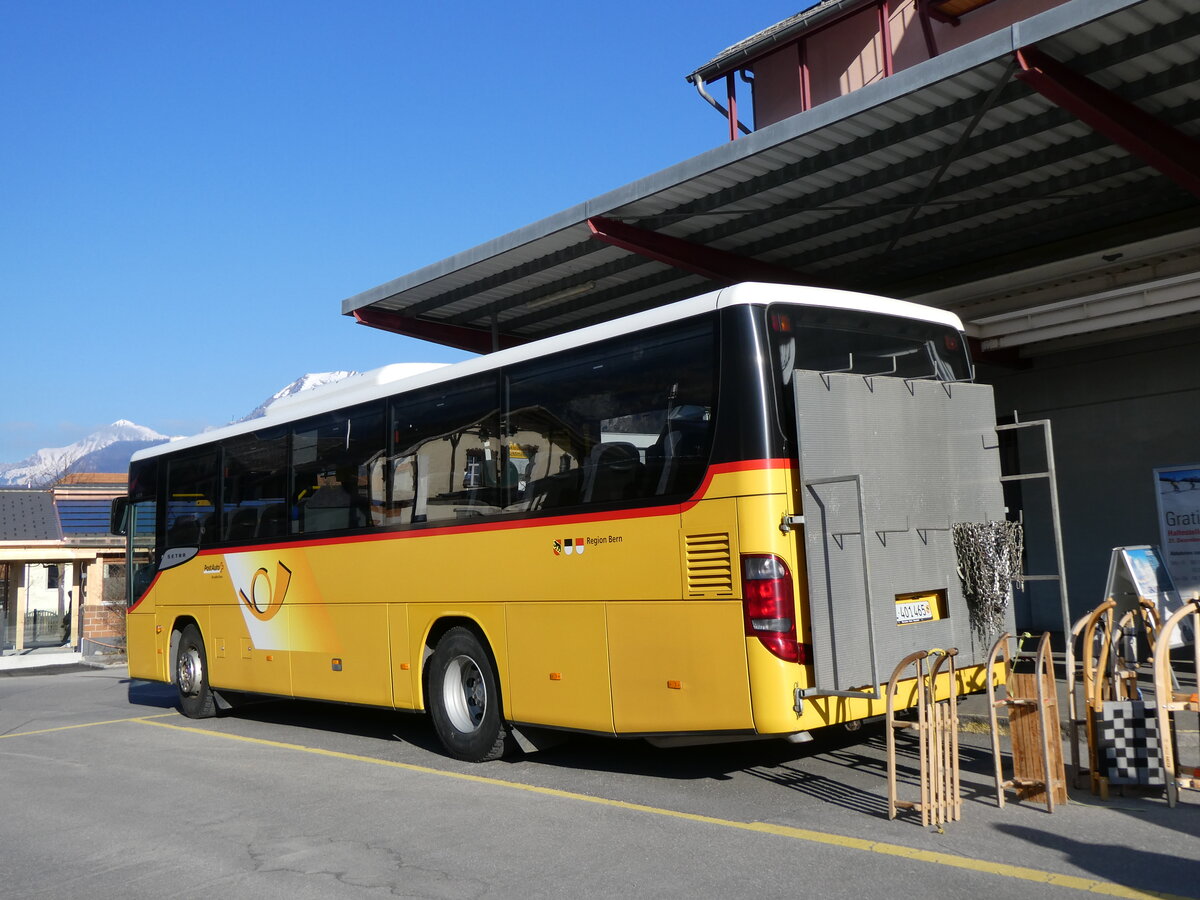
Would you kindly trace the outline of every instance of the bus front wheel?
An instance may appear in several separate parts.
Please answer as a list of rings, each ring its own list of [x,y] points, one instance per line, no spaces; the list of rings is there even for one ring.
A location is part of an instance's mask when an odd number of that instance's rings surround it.
[[[501,718],[496,675],[489,655],[475,633],[464,627],[453,627],[440,639],[429,661],[429,709],[437,735],[449,754],[464,761],[481,762],[500,758],[507,748],[508,732]]]
[[[198,719],[211,717],[216,714],[215,698],[208,681],[207,660],[203,639],[197,626],[189,624],[182,631],[177,650],[175,669],[175,680],[178,692],[180,709],[185,716]]]

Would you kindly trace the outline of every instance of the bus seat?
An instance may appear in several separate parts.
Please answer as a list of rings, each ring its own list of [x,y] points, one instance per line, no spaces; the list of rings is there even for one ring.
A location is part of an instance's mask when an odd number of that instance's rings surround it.
[[[204,517],[201,521],[200,543],[203,545],[213,543],[220,539],[219,529],[222,523],[221,519],[216,512],[212,512]]]
[[[265,506],[261,514],[258,525],[258,537],[271,537],[286,534],[289,519],[287,505],[280,503]]]
[[[580,502],[581,488],[581,469],[572,469],[550,475],[529,483],[526,492],[526,498],[520,506],[514,504],[513,509],[522,508],[532,510],[552,509],[576,505]]]
[[[683,470],[693,475],[707,461],[702,458],[707,439],[708,431],[707,422],[678,421],[671,424],[647,451],[647,468],[657,496],[673,492],[673,487]]]
[[[654,488],[656,494],[663,494],[663,477],[666,464],[666,446],[669,435],[665,432],[658,437],[655,443],[645,449],[645,475],[647,485]]]
[[[168,530],[167,543],[168,547],[176,547],[199,546],[201,533],[201,523],[197,516],[189,514],[177,517]]]
[[[630,498],[636,496],[644,469],[638,449],[630,442],[611,442],[594,445],[584,466],[583,502],[587,503]]]
[[[230,520],[225,538],[229,540],[247,540],[256,536],[258,525],[258,507],[243,507],[235,510]]]
[[[350,510],[349,506],[337,507],[314,507],[306,505],[301,510],[302,531],[306,533],[324,531],[344,529],[350,527]]]

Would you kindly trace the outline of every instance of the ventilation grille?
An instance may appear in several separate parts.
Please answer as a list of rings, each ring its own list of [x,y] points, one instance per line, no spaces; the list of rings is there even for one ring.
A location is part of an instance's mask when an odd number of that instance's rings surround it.
[[[734,597],[733,572],[729,533],[712,533],[684,536],[687,574],[687,589],[689,597]]]

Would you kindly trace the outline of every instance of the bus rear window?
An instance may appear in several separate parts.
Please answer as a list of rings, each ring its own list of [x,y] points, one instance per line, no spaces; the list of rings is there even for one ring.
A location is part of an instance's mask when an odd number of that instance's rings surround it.
[[[774,305],[768,309],[768,322],[780,370],[792,368],[830,373],[840,372],[870,376],[892,376],[901,378],[952,381],[970,380],[972,374],[963,336],[954,328],[930,322],[855,310]]]

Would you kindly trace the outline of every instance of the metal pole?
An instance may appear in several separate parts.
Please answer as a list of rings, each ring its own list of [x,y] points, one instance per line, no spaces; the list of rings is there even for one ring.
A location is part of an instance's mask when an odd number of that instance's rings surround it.
[[[1043,427],[1050,484],[1050,496],[1053,528],[1055,537],[1056,558],[1060,583],[1060,598],[1064,638],[1069,641],[1072,623],[1069,608],[1067,583],[1065,571],[1065,556],[1062,544],[1062,535],[1051,427],[1050,419],[1039,420]]]

